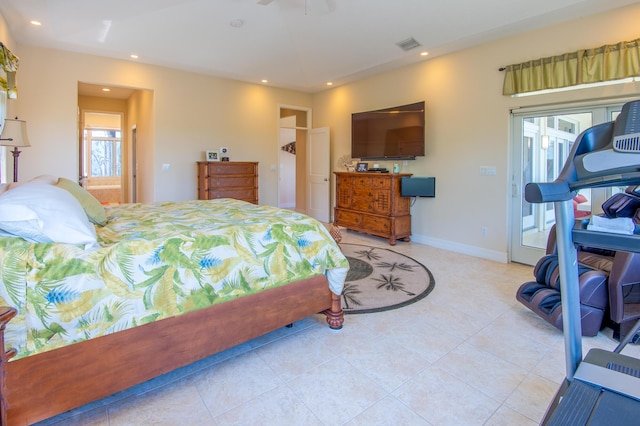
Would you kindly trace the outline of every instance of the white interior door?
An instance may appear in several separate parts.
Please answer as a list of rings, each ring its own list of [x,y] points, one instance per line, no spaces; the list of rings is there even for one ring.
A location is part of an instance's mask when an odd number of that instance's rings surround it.
[[[279,140],[278,161],[279,166],[278,181],[278,207],[295,210],[296,208],[296,177],[297,173],[296,160],[296,153],[284,148],[291,144],[296,144],[296,139],[295,116],[285,118],[280,119],[281,125],[279,133]],[[287,123],[289,118],[293,119],[293,123]]]
[[[307,169],[308,173],[307,180],[309,190],[307,200],[308,205],[307,214],[322,222],[326,223],[330,222],[330,131],[328,127],[313,129],[310,132],[307,154]]]

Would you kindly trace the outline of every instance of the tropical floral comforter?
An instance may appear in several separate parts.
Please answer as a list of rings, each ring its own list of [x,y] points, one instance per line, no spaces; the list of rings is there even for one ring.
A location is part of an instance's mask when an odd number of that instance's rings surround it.
[[[85,251],[82,247],[57,243],[35,244],[19,238],[0,237],[0,304],[16,307],[18,314],[6,328],[6,348],[17,348],[19,358],[198,309],[320,274],[326,274],[333,292],[340,295],[349,263],[323,225],[310,217],[295,212],[228,199],[209,201],[168,202],[153,204],[127,204],[107,207],[108,224],[96,228],[100,249]]]

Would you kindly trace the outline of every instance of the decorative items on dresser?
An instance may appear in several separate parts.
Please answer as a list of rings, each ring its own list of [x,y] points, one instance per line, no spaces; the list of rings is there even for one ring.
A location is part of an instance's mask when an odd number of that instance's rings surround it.
[[[198,174],[198,199],[203,200],[226,198],[232,198],[258,204],[258,162],[206,162],[197,162]]]
[[[398,238],[410,242],[411,229],[410,198],[400,196],[400,186],[401,178],[411,176],[411,174],[395,174],[356,172],[333,172],[336,176],[336,205],[334,213],[334,224],[349,229],[388,238],[390,245],[395,245]]]

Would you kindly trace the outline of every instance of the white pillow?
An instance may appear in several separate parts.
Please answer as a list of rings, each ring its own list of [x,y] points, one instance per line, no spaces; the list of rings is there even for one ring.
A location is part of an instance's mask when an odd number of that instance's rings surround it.
[[[33,242],[54,242],[83,245],[87,248],[98,244],[94,226],[90,223],[80,203],[67,191],[56,186],[40,182],[30,182],[23,185],[18,186],[0,195],[0,229]]]
[[[59,179],[57,176],[49,175],[40,175],[30,179],[28,182],[40,182],[49,184],[53,185],[57,183]]]

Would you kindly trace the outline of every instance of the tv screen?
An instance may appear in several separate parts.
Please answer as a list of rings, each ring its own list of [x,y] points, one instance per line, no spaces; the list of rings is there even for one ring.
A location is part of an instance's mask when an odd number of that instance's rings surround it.
[[[414,159],[418,156],[424,156],[425,150],[425,101],[412,104],[371,111],[352,113],[351,150],[351,158],[371,159]]]
[[[435,177],[401,177],[401,197],[435,197]]]

